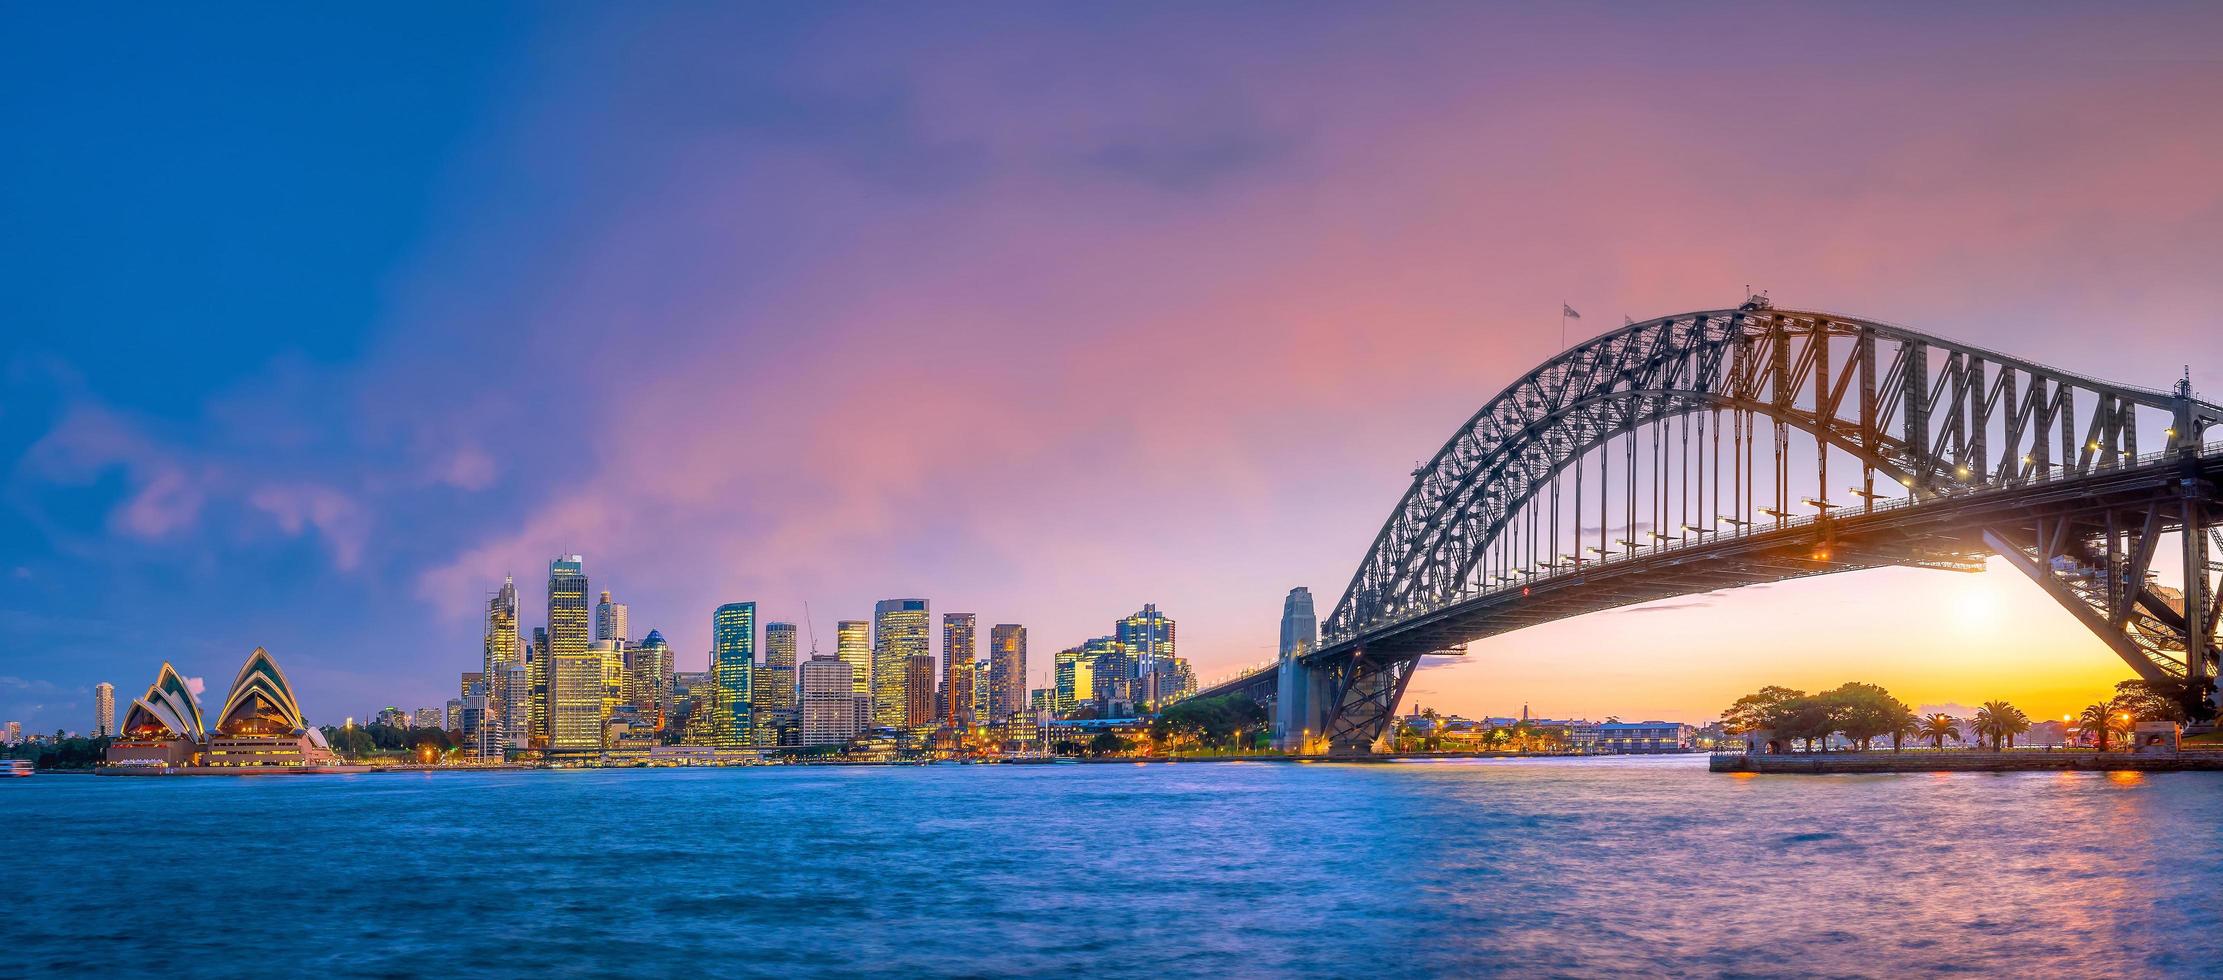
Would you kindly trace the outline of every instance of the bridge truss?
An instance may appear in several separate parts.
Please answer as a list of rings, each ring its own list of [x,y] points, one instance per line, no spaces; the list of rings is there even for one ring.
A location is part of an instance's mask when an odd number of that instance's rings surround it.
[[[2223,551],[2223,450],[2202,440],[2223,430],[2223,409],[2193,397],[2188,380],[2170,392],[2114,384],[1885,323],[1821,312],[1777,310],[1758,300],[1735,309],[1688,313],[1631,324],[1571,348],[1508,385],[1419,468],[1303,662],[1318,692],[1305,733],[1338,749],[1362,748],[1380,739],[1421,656],[1461,653],[1466,642],[1514,629],[1638,601],[1885,565],[1974,570],[1995,553],[2038,583],[2147,680],[2177,685],[2189,700],[2213,697]]]

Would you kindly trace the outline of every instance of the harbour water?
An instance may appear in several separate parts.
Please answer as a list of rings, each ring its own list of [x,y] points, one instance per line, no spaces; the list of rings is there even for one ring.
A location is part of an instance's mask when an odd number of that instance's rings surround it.
[[[2223,774],[2054,773],[1756,777],[1708,774],[1703,756],[1354,765],[1218,764],[527,772],[243,778],[111,779],[50,775],[0,785],[0,819],[9,830],[0,884],[12,907],[0,975],[887,975],[1251,976],[1725,974],[1874,976],[1920,974],[2177,975],[2223,971]]]

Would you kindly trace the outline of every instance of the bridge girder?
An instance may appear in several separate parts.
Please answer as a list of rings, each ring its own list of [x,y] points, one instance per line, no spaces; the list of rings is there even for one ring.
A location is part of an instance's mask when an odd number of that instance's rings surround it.
[[[1346,750],[1378,739],[1418,657],[1496,633],[1630,603],[1826,573],[1894,565],[1972,570],[1994,552],[2036,579],[2146,678],[2212,690],[2223,541],[2218,459],[2203,454],[2203,437],[2223,424],[2223,408],[2193,398],[2186,383],[2174,393],[2117,385],[1874,320],[1752,305],[1637,322],[1567,350],[1503,389],[1419,469],[1324,626],[1323,644],[1305,662],[1337,679],[1330,740]],[[1691,421],[1698,418],[1697,497],[1722,504],[1721,440],[1727,428],[1740,471],[1742,519],[1718,513],[1674,536],[1661,531],[1670,490],[1662,487],[1645,537],[1637,535],[1637,432],[1653,435],[1653,480],[1667,479],[1669,426],[1682,424],[1682,510],[1692,512]],[[1786,507],[1788,433],[1814,442],[1818,515],[1794,520]],[[1609,541],[1604,487],[1615,439],[1626,440],[1627,537]],[[2185,595],[2177,600],[2143,581],[2164,534],[2184,541]],[[1597,560],[1583,560],[1583,460],[1594,453],[1600,482]],[[1827,473],[1833,449],[1861,469],[1860,505],[1829,504]],[[1760,461],[1758,420],[1774,428],[1775,507],[1758,507],[1753,473]],[[1573,467],[1575,553],[1561,554],[1559,486]],[[2140,410],[2163,424],[2164,452],[2146,458],[2138,453]],[[1539,560],[1537,504],[1548,489],[1553,524],[1548,550]],[[1709,486],[1704,443],[1711,432],[1715,465]]]

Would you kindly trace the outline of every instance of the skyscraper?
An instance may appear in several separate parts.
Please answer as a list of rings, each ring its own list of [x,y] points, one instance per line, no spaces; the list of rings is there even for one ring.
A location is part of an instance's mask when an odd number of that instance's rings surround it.
[[[874,723],[877,727],[900,728],[909,727],[909,659],[916,656],[930,656],[928,601],[921,599],[890,599],[877,602],[875,609],[872,666],[872,688]],[[930,718],[933,699],[933,676],[929,666],[924,696]]]
[[[1175,623],[1159,611],[1155,604],[1146,604],[1143,609],[1116,623],[1113,637],[1133,660],[1133,698],[1142,704],[1153,705],[1176,696],[1180,666],[1176,661]]]
[[[778,745],[778,729],[795,725],[796,691],[795,684],[796,668],[797,627],[791,623],[778,622],[765,624],[765,659],[753,681],[756,744],[765,747]]]
[[[482,639],[482,673],[486,686],[487,710],[482,725],[493,730],[484,733],[478,743],[483,755],[489,750],[497,756],[506,749],[511,740],[523,734],[508,727],[513,714],[510,706],[530,696],[530,691],[511,689],[512,667],[521,666],[519,655],[518,601],[513,577],[506,575],[503,586],[489,598]]]
[[[753,687],[756,641],[756,603],[736,602],[719,606],[714,612],[711,663],[720,701],[728,717],[711,721],[712,744],[724,747],[743,747],[751,743],[753,730]]]
[[[595,751],[601,749],[605,683],[602,655],[590,648],[588,585],[581,555],[567,555],[550,561],[548,607],[548,661],[545,671],[547,685],[549,749],[556,752]]]
[[[626,652],[617,640],[595,640],[590,642],[589,648],[598,658],[602,673],[602,702],[599,715],[598,724],[606,725],[611,715],[626,704],[624,693],[626,674]]]
[[[99,738],[111,737],[115,735],[114,691],[113,685],[103,681],[95,686],[95,708],[94,737]]]
[[[816,653],[798,669],[801,676],[800,742],[803,746],[844,745],[857,734],[857,720],[854,665],[836,655]]]
[[[1025,710],[1026,629],[1018,624],[997,624],[991,628],[988,687],[989,691],[988,722],[999,725],[1007,724]]]
[[[1085,646],[1076,646],[1059,651],[1054,657],[1054,710],[1062,716],[1095,699],[1094,664]]]
[[[872,693],[873,663],[870,636],[870,623],[866,621],[845,620],[837,622],[837,653],[839,658],[851,665],[854,689],[853,694],[857,707],[856,732],[862,732],[873,727]]]
[[[976,615],[972,613],[953,613],[943,615],[943,633],[944,683],[946,704],[943,724],[960,732],[968,731],[977,723],[974,713],[975,660],[977,655]]]
[[[603,590],[595,607],[594,632],[593,639],[615,641],[622,643],[629,639],[628,624],[628,608],[626,604],[613,602],[609,590]]]
[[[534,627],[531,643],[527,650],[528,708],[529,744],[546,745],[548,740],[548,674],[549,640],[545,627]]]
[[[916,654],[905,658],[904,716],[901,728],[916,729],[931,727],[935,722],[935,664],[931,654]]]
[[[674,708],[675,671],[673,658],[669,645],[659,631],[651,629],[639,646],[628,649],[630,660],[627,699],[659,732],[667,725]]]

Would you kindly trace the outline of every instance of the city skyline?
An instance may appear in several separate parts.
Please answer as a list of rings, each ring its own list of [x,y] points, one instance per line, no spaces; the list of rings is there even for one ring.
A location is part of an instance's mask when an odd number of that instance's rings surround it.
[[[0,65],[23,155],[0,164],[34,245],[9,248],[13,330],[0,343],[0,613],[19,643],[0,656],[0,714],[41,730],[87,726],[96,682],[134,684],[148,654],[219,664],[256,645],[280,652],[316,718],[366,704],[443,704],[483,639],[486,591],[508,573],[535,583],[548,555],[587,551],[638,629],[657,625],[689,667],[709,648],[708,610],[739,595],[798,624],[804,604],[854,618],[888,595],[1030,627],[1035,671],[1143,598],[1181,610],[1183,651],[1203,679],[1273,656],[1277,604],[1300,585],[1328,609],[1411,471],[1465,414],[1561,345],[1561,304],[1581,310],[1567,343],[1636,317],[1735,304],[1749,285],[1787,303],[1859,312],[2114,379],[2173,380],[2223,300],[2212,219],[2223,138],[2199,120],[2217,93],[2201,62],[2219,14],[2187,7],[2133,20],[2066,8],[2018,11],[2014,33],[1960,10],[1557,13],[1292,10],[1253,48],[1242,16],[1204,11],[1015,14],[997,38],[952,37],[925,12],[783,14],[761,31],[649,12],[621,33],[600,12],[462,13],[433,44],[401,13],[336,13],[364,44],[298,55],[299,16],[158,12],[91,32],[71,15],[23,25]],[[1477,713],[1529,700],[1557,714],[1705,718],[1761,677],[1819,687],[1855,675],[1927,704],[1997,695],[2054,715],[2126,675],[2119,662],[2026,581],[1997,568],[1979,577],[1893,569],[1673,601],[1498,636],[1416,677],[1409,699]],[[1643,68],[1663,44],[1738,48],[1756,61],[1658,75]],[[1857,89],[1802,74],[1810,59],[1908,67]],[[1175,38],[1131,87],[1099,91],[1139,36]],[[1723,150],[1756,129],[1782,148],[1767,162]],[[499,97],[521,84],[596,97],[523,104]],[[691,114],[703,85],[732,95],[732,113]],[[114,138],[163,132],[160,167]],[[1829,36],[1819,56],[1779,39]],[[1797,76],[1753,92],[1751,71]]]

